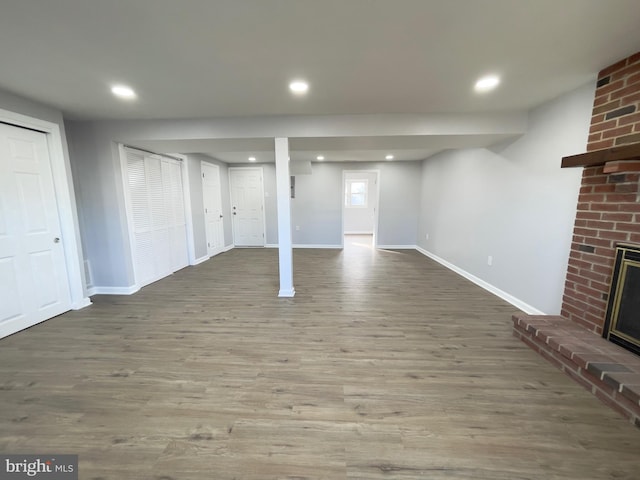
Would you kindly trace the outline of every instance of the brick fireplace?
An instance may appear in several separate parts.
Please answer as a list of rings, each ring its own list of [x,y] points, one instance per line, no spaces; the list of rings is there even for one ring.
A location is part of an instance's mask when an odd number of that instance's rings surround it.
[[[598,77],[586,153],[563,158],[562,167],[584,167],[565,284],[561,316],[544,316],[514,315],[514,335],[520,339],[608,405],[624,415],[640,428],[640,357],[602,338],[618,243],[640,245],[640,52],[603,69]]]
[[[561,313],[566,318],[580,324],[598,334],[602,334],[615,255],[615,244],[622,242],[640,244],[640,150],[636,160],[613,161],[603,164],[585,167],[583,173]],[[640,52],[601,71],[598,78],[587,148],[588,152],[640,144]]]

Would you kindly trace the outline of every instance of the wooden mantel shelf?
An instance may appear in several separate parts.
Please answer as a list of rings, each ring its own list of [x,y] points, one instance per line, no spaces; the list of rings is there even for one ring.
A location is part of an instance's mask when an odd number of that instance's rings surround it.
[[[640,143],[636,143],[627,145],[569,156],[563,157],[561,165],[562,168],[596,166],[605,164],[609,162],[617,161],[629,161],[631,160],[640,161]],[[624,164],[619,165],[623,166]]]

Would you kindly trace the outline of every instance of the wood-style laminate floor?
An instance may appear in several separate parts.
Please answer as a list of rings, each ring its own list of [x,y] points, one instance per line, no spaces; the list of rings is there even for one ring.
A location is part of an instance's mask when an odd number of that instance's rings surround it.
[[[278,299],[278,262],[276,249],[235,249],[200,265],[185,269],[130,296],[95,296],[91,307],[66,314],[0,341],[0,453],[79,453],[81,479],[119,479],[186,480],[209,479],[430,479],[535,480],[640,479],[640,432],[513,337],[510,316],[514,308],[414,251],[375,251],[356,239],[343,250],[295,250],[295,299]]]

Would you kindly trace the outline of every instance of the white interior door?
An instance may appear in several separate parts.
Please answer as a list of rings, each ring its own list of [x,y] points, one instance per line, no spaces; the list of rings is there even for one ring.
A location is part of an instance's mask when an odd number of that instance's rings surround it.
[[[264,246],[265,239],[264,204],[262,168],[229,168],[234,245],[239,246]]]
[[[201,162],[202,177],[203,197],[205,221],[207,248],[207,253],[210,257],[216,255],[222,251],[224,247],[224,230],[222,208],[221,188],[219,166],[206,162]]]
[[[71,306],[68,274],[65,262],[61,232],[46,135],[42,133],[0,123],[0,337],[11,334],[69,310]]]
[[[182,166],[179,161],[161,156],[126,148],[127,197],[130,222],[135,277],[137,285],[141,287],[160,279],[188,265],[188,254],[185,210],[182,177]]]

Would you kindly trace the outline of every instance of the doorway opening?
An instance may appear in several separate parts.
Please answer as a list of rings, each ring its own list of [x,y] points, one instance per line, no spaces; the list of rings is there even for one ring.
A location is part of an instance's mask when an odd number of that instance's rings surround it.
[[[343,249],[350,251],[357,251],[374,250],[377,245],[379,192],[379,170],[344,170],[343,175],[342,202],[343,234]]]

